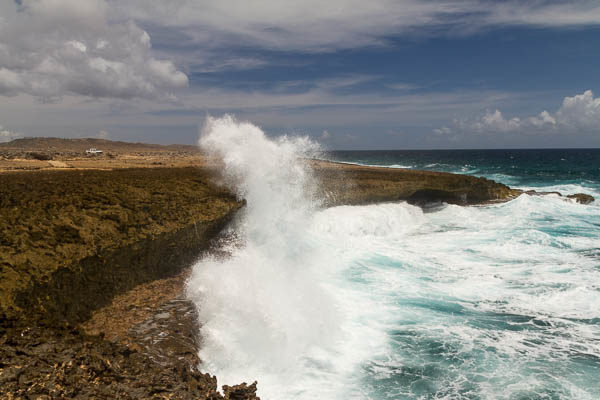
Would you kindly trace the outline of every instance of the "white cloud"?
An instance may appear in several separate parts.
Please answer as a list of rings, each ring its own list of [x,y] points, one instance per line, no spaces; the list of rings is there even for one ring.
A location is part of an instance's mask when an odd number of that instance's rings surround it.
[[[0,125],[0,142],[7,142],[11,141],[15,139],[22,138],[24,135],[16,132],[13,132],[9,130],[4,128]]]
[[[186,59],[188,63],[196,63],[194,70],[197,72],[207,73],[228,70],[246,70],[255,69],[267,65],[267,61],[254,57],[212,57],[206,56],[199,59]]]
[[[556,27],[586,25],[598,25],[600,22],[600,4],[595,0],[559,1],[533,1],[527,2],[512,0],[514,1],[496,2],[490,5],[491,11],[483,18],[483,23],[494,25],[526,25],[546,27]]]
[[[258,0],[250,2],[227,0],[127,0],[23,0],[19,6],[13,1],[0,1],[0,95],[10,96],[25,93],[48,100],[71,94],[93,97],[120,98],[172,99],[170,92],[188,85],[188,77],[170,60],[175,59],[182,65],[193,65],[195,71],[207,72],[226,69],[249,69],[264,66],[268,61],[252,56],[241,56],[230,51],[215,57],[216,51],[245,45],[275,50],[317,52],[386,44],[386,38],[392,35],[409,33],[430,34],[464,33],[474,29],[509,25],[550,26],[556,27],[600,24],[600,4],[595,0],[582,0],[575,2],[538,1],[525,3],[518,1],[494,2],[486,0],[432,0],[427,2],[416,0],[333,0],[325,2],[314,0],[291,2],[275,0]],[[144,27],[164,45],[159,50],[152,49],[150,35],[139,26]],[[400,84],[394,88],[400,91],[412,90],[413,86]],[[158,53],[166,59],[156,59]]]
[[[187,86],[188,82],[187,76],[176,68],[172,61],[155,59],[152,55],[150,38],[147,32],[131,21],[117,23],[108,19],[109,8],[105,0],[23,0],[21,7],[13,2],[1,5],[0,30],[0,94],[10,96],[25,93],[44,99],[58,98],[71,94],[93,97],[120,98],[145,98],[160,99],[169,97],[169,92],[174,89]]]
[[[475,121],[470,124],[470,127],[474,130],[478,132],[483,132],[489,130],[501,132],[510,132],[518,130],[521,124],[520,118],[516,117],[509,119],[505,119],[501,112],[498,110],[496,110],[492,113],[488,110],[485,115],[480,119]]]
[[[454,120],[455,128],[462,132],[481,133],[509,133],[513,132],[524,133],[550,133],[559,131],[564,133],[575,132],[600,132],[600,98],[594,98],[592,90],[588,90],[583,93],[570,97],[565,97],[560,108],[553,114],[545,110],[536,116],[522,118],[516,117],[506,119],[500,110],[492,112],[488,110],[483,116],[469,120]],[[448,134],[454,131],[447,127],[433,129],[436,134]]]
[[[434,129],[434,133],[438,134],[439,135],[448,135],[452,133],[452,130],[446,126],[442,126],[444,127]]]
[[[536,127],[541,127],[551,125],[551,126],[556,125],[557,121],[556,122],[556,118],[551,115],[547,111],[543,111],[538,115],[540,116],[536,116],[528,118],[528,122],[532,125]]]
[[[595,98],[591,90],[588,90],[581,94],[571,97],[565,97],[562,105],[556,114],[556,118],[559,123],[566,126],[577,129],[594,129],[600,132],[600,98]]]
[[[594,25],[600,24],[600,4],[595,0],[580,0],[576,2],[537,1],[529,2],[516,1],[460,0],[434,0],[430,1],[408,0],[331,0],[324,2],[320,0],[287,1],[273,0],[258,0],[249,2],[228,0],[169,0],[130,0],[126,2],[118,0],[110,0],[113,14],[132,18],[152,26],[170,29],[179,33],[175,38],[216,47],[226,44],[243,44],[287,51],[328,51],[343,48],[352,48],[385,43],[385,37],[396,34],[449,31],[461,33],[496,26],[517,25],[551,27]]]

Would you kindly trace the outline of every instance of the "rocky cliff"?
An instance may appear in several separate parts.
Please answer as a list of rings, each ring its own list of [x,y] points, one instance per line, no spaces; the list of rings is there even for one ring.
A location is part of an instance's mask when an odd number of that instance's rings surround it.
[[[140,283],[178,273],[183,265],[189,265],[209,243],[211,239],[243,204],[225,190],[211,183],[211,172],[194,168],[163,168],[159,169],[127,169],[111,171],[51,171],[0,174],[0,314],[5,318],[41,317],[76,322],[86,319],[90,311],[104,304],[117,293],[127,290]]]
[[[142,284],[177,275],[211,246],[211,242],[244,204],[218,183],[218,164],[202,161],[193,167],[130,168],[109,170],[50,169],[0,173],[0,360],[0,394],[9,398],[29,396],[131,398],[207,398],[255,399],[256,385],[243,385],[224,389],[223,396],[216,391],[216,378],[174,363],[157,366],[150,357],[117,341],[107,341],[101,333],[92,335],[74,327],[90,319],[91,313],[107,305],[118,295],[133,292]],[[354,166],[312,160],[311,164],[320,183],[318,195],[325,206],[372,203],[404,200],[420,206],[440,202],[468,205],[510,200],[522,192],[486,179],[445,173]],[[117,319],[132,305],[121,299],[119,307],[105,308],[101,318]],[[103,332],[103,323],[96,317],[92,324],[94,333]],[[191,357],[193,366],[200,361]]]
[[[321,183],[322,194],[325,200],[325,205],[334,205],[349,204],[353,205],[395,201],[406,201],[412,204],[419,205],[436,202],[443,202],[462,205],[471,205],[501,201],[506,201],[519,195],[521,191],[512,189],[507,186],[484,178],[440,172],[378,167],[366,167],[354,165],[316,161],[312,161],[313,167]]]

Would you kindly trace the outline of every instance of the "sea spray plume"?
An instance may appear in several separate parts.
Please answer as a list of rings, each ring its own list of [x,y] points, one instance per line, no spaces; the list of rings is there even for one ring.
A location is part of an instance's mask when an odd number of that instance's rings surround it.
[[[200,146],[210,154],[222,160],[224,164],[223,175],[227,184],[242,198],[247,201],[248,227],[254,234],[276,233],[271,230],[275,228],[278,234],[286,234],[290,232],[289,222],[298,223],[300,214],[310,213],[317,204],[315,200],[316,185],[308,165],[301,158],[310,157],[319,152],[319,146],[305,137],[297,137],[291,138],[284,136],[274,139],[267,138],[262,130],[249,122],[239,122],[232,116],[226,115],[221,118],[208,117],[202,130]],[[264,224],[272,225],[267,233],[263,228]]]
[[[233,249],[231,257],[225,260],[205,259],[196,264],[187,288],[188,294],[197,306],[201,325],[202,346],[199,353],[203,363],[202,368],[218,375],[223,383],[258,379],[262,388],[268,387],[270,379],[283,377],[299,384],[297,373],[299,365],[318,364],[330,358],[323,349],[329,340],[335,340],[338,327],[336,311],[332,300],[321,286],[320,271],[314,266],[315,248],[308,234],[312,213],[316,207],[313,194],[315,186],[310,169],[303,159],[318,150],[318,145],[305,138],[268,138],[258,127],[246,122],[239,122],[229,115],[221,118],[208,117],[201,135],[200,146],[210,154],[223,160],[223,178],[238,195],[246,200],[247,204],[240,230],[245,243],[241,248]]]

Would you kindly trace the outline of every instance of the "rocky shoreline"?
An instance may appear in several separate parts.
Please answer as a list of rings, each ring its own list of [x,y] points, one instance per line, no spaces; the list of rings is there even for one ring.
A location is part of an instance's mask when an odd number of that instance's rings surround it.
[[[4,169],[0,171],[0,398],[161,398],[256,399],[256,383],[223,388],[222,394],[218,392],[216,379],[198,370],[195,310],[182,295],[187,268],[206,251],[218,251],[221,231],[245,203],[218,184],[218,164],[187,148],[178,159],[177,150],[158,148],[128,149],[142,155],[136,158],[115,144],[113,155],[84,160],[85,170],[77,166],[73,153],[52,150],[51,159],[62,164],[47,164],[39,169],[16,168],[10,161],[10,150],[4,150]],[[424,207],[441,202],[465,205],[474,205],[510,200],[523,192],[483,178],[444,173],[358,166],[313,160],[311,164],[322,189],[317,195],[323,199],[323,206],[403,201]],[[574,195],[575,200],[584,203],[590,198]],[[21,148],[15,151],[30,152],[37,148]],[[158,336],[171,338],[157,341]]]

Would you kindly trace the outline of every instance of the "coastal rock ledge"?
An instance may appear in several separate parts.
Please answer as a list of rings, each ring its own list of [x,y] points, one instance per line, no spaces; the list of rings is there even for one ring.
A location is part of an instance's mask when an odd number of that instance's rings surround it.
[[[515,189],[486,178],[442,172],[380,167],[364,166],[313,160],[311,164],[320,182],[325,206],[348,205],[362,205],[383,202],[404,201],[421,207],[439,203],[444,203],[468,206],[504,202],[515,198],[522,194],[535,195],[555,194],[562,196],[559,192],[548,193]],[[583,204],[589,204],[595,200],[593,196],[581,193],[565,196]]]
[[[327,206],[347,204],[354,205],[398,201],[406,201],[414,205],[422,206],[432,203],[445,203],[461,205],[475,205],[506,201],[514,198],[521,194],[520,190],[513,189],[503,184],[484,178],[440,172],[380,167],[372,167],[315,161],[313,167],[322,184]]]
[[[115,295],[128,291],[145,282],[176,275],[212,245],[212,241],[243,204],[227,191],[213,184],[211,172],[194,168],[139,169],[0,173],[0,398],[99,398],[256,399],[256,384],[223,387],[222,394],[218,391],[216,377],[201,373],[187,363],[158,364],[137,349],[99,335],[87,335],[79,324],[87,320],[94,310],[109,304]],[[112,315],[113,320],[123,315]]]
[[[109,170],[55,169],[0,173],[0,398],[157,398],[256,399],[256,383],[225,387],[218,393],[216,378],[200,372],[189,364],[159,365],[136,348],[100,334],[86,333],[82,327],[95,311],[109,305],[118,295],[136,291],[140,285],[178,275],[213,245],[216,237],[244,204],[225,188],[214,183],[219,166],[209,160],[201,159],[191,167],[156,167],[156,161],[150,166]],[[322,189],[316,195],[324,200],[323,206],[368,204],[380,202],[405,201],[422,206],[438,202],[466,205],[484,204],[509,200],[523,193],[487,179],[446,173],[356,166],[312,160],[311,164]],[[569,196],[582,203],[594,201],[590,195]],[[107,318],[120,319],[124,316],[108,314]]]

